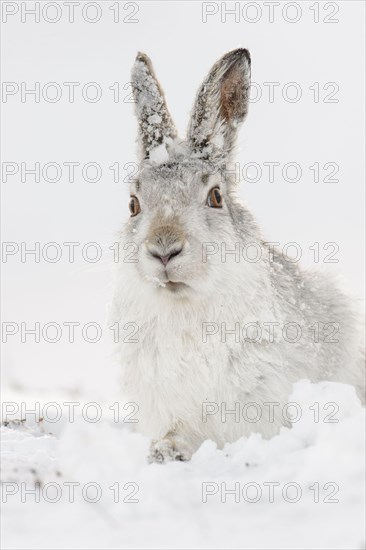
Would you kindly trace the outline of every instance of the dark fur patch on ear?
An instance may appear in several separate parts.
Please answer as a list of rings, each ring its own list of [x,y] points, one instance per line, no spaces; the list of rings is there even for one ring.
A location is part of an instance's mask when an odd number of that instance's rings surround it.
[[[220,116],[226,121],[230,121],[236,119],[241,119],[246,115],[245,103],[246,105],[245,96],[245,89],[243,86],[241,68],[235,64],[228,70],[223,79],[221,86],[221,93]]]
[[[242,121],[247,114],[248,107],[249,93],[250,89],[243,77],[243,64],[247,63],[250,69],[251,61],[249,51],[245,49],[237,49],[232,56],[232,63],[222,78],[221,87],[221,91],[220,114],[224,121],[229,122],[233,120]]]
[[[205,160],[210,160],[215,163],[220,163],[229,158],[234,146],[238,128],[247,115],[249,105],[251,61],[248,50],[241,48],[229,52],[216,62],[209,73],[198,91],[188,131],[188,136],[192,149],[196,155]]]

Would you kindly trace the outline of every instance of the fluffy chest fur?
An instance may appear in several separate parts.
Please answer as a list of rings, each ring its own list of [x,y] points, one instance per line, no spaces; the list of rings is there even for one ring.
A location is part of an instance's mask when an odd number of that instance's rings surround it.
[[[254,424],[238,421],[234,414],[223,423],[221,414],[213,415],[204,422],[203,415],[208,403],[213,408],[225,406],[228,411],[254,401],[261,408],[265,402],[285,402],[297,369],[290,366],[286,358],[288,351],[282,342],[269,342],[266,332],[258,342],[246,342],[243,338],[242,328],[251,317],[239,311],[242,306],[233,295],[208,303],[198,301],[194,303],[174,303],[171,297],[167,302],[163,292],[159,297],[159,289],[151,288],[147,294],[140,287],[138,301],[135,293],[122,293],[123,299],[118,311],[123,313],[120,326],[125,326],[127,319],[133,319],[138,330],[134,342],[121,340],[120,347],[123,374],[124,390],[130,400],[136,402],[139,408],[139,430],[155,439],[161,437],[177,422],[189,427],[189,440],[199,442],[209,437],[221,444],[228,440],[233,441],[242,435],[254,430],[259,431],[268,436],[275,433],[281,423],[279,419],[270,424],[264,417]],[[128,295],[136,297],[130,301],[125,299]],[[265,310],[264,319],[268,319],[268,309]],[[214,336],[209,333],[216,330]],[[296,352],[293,346],[291,352]]]

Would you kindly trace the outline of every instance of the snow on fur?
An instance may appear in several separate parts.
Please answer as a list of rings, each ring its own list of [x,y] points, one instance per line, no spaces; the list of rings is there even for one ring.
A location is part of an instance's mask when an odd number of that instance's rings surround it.
[[[150,60],[145,54],[138,53],[132,72],[132,83],[136,106],[136,112],[139,123],[141,149],[142,147],[144,157],[149,157],[150,151],[162,145],[167,138],[172,139],[176,137],[176,131],[167,108],[163,92],[154,74]]]
[[[136,195],[141,205],[141,212],[126,223],[120,233],[121,250],[134,244],[136,253],[133,263],[122,262],[117,266],[116,287],[109,324],[123,326],[132,322],[138,327],[138,339],[133,343],[118,342],[124,390],[131,401],[138,403],[140,410],[139,431],[153,440],[151,459],[188,459],[204,440],[211,439],[221,446],[251,432],[253,426],[236,423],[232,417],[224,424],[216,419],[202,423],[202,402],[226,403],[228,409],[236,402],[278,402],[284,404],[293,384],[304,377],[314,381],[331,380],[355,385],[361,395],[364,385],[364,365],[361,351],[362,337],[353,302],[329,277],[317,272],[306,272],[279,251],[270,247],[271,238],[265,238],[249,209],[238,198],[232,174],[222,169],[222,162],[229,162],[239,127],[247,114],[250,79],[250,56],[246,49],[238,49],[224,55],[212,68],[199,90],[185,143],[176,138],[164,98],[148,58],[140,53],[133,69],[137,114],[140,126],[140,138],[144,147],[137,177],[130,185],[131,195]],[[271,424],[264,416],[256,427],[265,438],[275,436],[286,422],[281,417]],[[208,208],[207,197],[213,187],[220,187],[223,208]],[[260,337],[255,343],[242,336],[242,329],[249,323],[259,325]],[[301,328],[299,338],[286,334],[288,324]],[[203,332],[209,322],[218,330],[205,340]],[[240,338],[222,333],[233,330],[239,324],[241,332]],[[249,261],[247,250],[257,249],[257,260]],[[216,252],[204,257],[206,244],[216,247]],[[279,337],[271,339],[271,326],[279,327]],[[165,267],[158,258],[163,256],[171,258]],[[336,338],[329,340],[329,329],[336,329]],[[226,252],[238,251],[239,261]],[[320,328],[316,339],[311,326]]]

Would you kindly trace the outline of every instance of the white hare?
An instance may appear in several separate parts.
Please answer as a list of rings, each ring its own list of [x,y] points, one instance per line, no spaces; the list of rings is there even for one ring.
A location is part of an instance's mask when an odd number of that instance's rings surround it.
[[[192,113],[186,140],[179,139],[166,105],[164,96],[147,55],[138,53],[132,72],[132,79],[139,129],[141,163],[138,176],[131,186],[130,218],[121,232],[121,250],[137,252],[119,267],[113,318],[124,327],[136,327],[134,336],[121,340],[120,347],[125,392],[139,407],[138,430],[153,438],[150,460],[188,459],[205,439],[211,439],[221,446],[255,430],[268,437],[276,433],[283,422],[283,415],[273,405],[271,418],[269,403],[285,405],[294,382],[304,378],[317,381],[326,379],[354,384],[360,392],[363,386],[363,370],[359,332],[351,301],[324,276],[304,271],[267,245],[252,215],[236,196],[236,185],[225,168],[231,157],[237,132],[248,111],[250,80],[250,55],[246,49],[236,49],[223,56],[213,67],[199,90]],[[248,421],[236,406],[254,404]]]

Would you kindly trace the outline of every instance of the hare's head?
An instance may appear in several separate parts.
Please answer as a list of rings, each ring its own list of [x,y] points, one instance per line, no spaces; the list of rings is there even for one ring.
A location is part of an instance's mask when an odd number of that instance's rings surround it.
[[[228,246],[238,240],[238,222],[232,183],[225,176],[225,168],[233,149],[238,128],[247,114],[250,83],[250,56],[246,49],[237,49],[223,56],[213,67],[199,89],[191,117],[186,139],[179,139],[167,107],[164,95],[154,73],[150,60],[146,55],[139,53],[132,71],[132,81],[139,127],[140,158],[139,173],[130,190],[130,205],[131,219],[127,228],[127,236],[138,245],[138,261],[135,265],[140,276],[146,281],[155,282],[159,292],[183,296],[193,291],[203,292],[212,291],[215,282],[225,277],[225,269],[218,269],[221,242]],[[209,262],[214,251],[219,257],[214,261]]]

